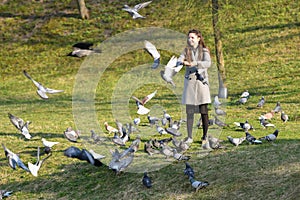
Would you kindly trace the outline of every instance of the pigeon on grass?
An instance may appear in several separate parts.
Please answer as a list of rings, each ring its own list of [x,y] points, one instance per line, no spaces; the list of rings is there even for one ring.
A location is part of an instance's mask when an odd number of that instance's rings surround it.
[[[232,136],[227,136],[228,139],[230,143],[231,143],[236,146],[238,146],[243,143],[243,141],[247,140],[246,139],[246,137],[236,138],[230,137]]]
[[[13,191],[4,190],[0,190],[0,199],[2,199],[6,197],[8,197],[12,195]]]
[[[143,179],[142,177],[142,182],[145,187],[150,188],[152,187],[152,182],[151,178],[147,175],[147,172],[144,172]]]
[[[194,177],[189,177],[189,180],[192,185],[193,188],[195,188],[196,192],[200,189],[207,187],[209,184],[208,182],[204,181],[199,181],[193,178]]]
[[[188,176],[189,177],[195,178],[194,170],[193,169],[188,162],[185,162],[186,168],[184,170],[184,174]]]
[[[270,142],[272,142],[276,140],[278,136],[279,130],[278,129],[273,132],[274,133],[269,134],[266,136],[259,138],[261,140],[266,140]]]
[[[245,132],[246,136],[246,141],[250,142],[248,143],[251,144],[262,144],[262,141],[261,141],[257,139],[248,132]]]
[[[77,141],[79,137],[80,131],[76,131],[74,130],[70,127],[69,126],[66,130],[65,132],[64,130],[64,135],[69,141],[73,142],[77,142]]]
[[[28,172],[30,172],[30,171],[26,165],[22,162],[18,155],[14,153],[10,150],[2,143],[2,146],[4,150],[5,154],[6,158],[7,157],[9,164],[9,165],[12,169],[16,170],[16,166],[17,166],[24,170]]]

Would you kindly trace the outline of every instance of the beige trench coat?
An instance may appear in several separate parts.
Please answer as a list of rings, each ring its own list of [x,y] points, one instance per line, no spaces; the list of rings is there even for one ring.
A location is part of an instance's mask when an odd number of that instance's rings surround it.
[[[204,48],[203,49],[203,57],[201,61],[197,61],[197,66],[193,67],[186,66],[186,68],[184,80],[184,88],[182,98],[182,104],[197,105],[206,104],[211,103],[210,91],[209,86],[207,69],[211,66],[211,60],[210,55],[208,49]],[[202,75],[206,84],[203,84],[203,82],[196,79],[196,75],[195,71],[197,70]],[[184,61],[185,57],[184,53],[182,53],[179,58],[179,61]]]

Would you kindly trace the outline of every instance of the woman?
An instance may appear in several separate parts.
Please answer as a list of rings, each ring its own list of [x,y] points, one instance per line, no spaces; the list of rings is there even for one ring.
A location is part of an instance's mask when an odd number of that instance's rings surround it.
[[[208,104],[211,103],[207,69],[211,66],[211,60],[209,51],[204,42],[201,32],[197,30],[193,29],[188,32],[187,42],[187,46],[182,53],[178,59],[178,64],[182,64],[186,67],[184,83],[184,87],[182,99],[182,104],[186,104],[187,122],[187,130],[188,136],[185,140],[189,143],[193,143],[192,135],[192,131],[194,119],[194,113],[201,113],[203,132],[202,141],[206,140],[207,133],[208,129]]]

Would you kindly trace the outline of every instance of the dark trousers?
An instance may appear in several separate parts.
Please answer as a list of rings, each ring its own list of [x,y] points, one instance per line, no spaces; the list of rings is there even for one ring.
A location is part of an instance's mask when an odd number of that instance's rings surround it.
[[[201,114],[203,133],[202,140],[205,140],[207,136],[208,128],[208,121],[209,123],[208,114],[208,109],[207,104],[202,104],[200,105],[186,105],[187,121],[187,127],[188,137],[191,138],[192,138],[192,132],[194,119],[194,115],[195,113],[199,113]]]

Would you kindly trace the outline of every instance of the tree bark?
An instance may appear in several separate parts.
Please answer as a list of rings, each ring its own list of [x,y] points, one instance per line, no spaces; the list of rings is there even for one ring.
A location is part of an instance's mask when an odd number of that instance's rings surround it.
[[[226,78],[225,68],[223,55],[222,50],[222,46],[221,35],[219,25],[219,20],[218,11],[219,7],[218,0],[212,0],[212,14],[213,26],[215,42],[215,50],[216,54],[217,66],[219,73],[219,97],[222,98],[227,98]]]
[[[76,0],[77,2],[79,11],[82,19],[89,19],[89,11],[86,7],[85,2],[84,0]]]

